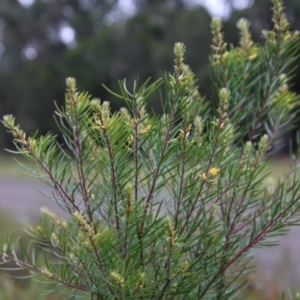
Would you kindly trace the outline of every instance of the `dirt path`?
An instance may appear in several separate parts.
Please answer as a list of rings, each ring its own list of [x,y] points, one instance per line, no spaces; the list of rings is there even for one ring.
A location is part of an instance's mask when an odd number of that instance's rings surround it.
[[[255,252],[257,260],[259,278],[262,286],[274,284],[275,281],[280,289],[293,288],[297,290],[300,285],[300,227],[295,227],[287,235],[280,238],[280,246],[269,248],[260,249]],[[50,199],[41,194],[38,190],[42,191],[47,194],[51,193],[50,188],[41,184],[40,182],[35,180],[13,179],[0,178],[0,209],[11,213],[19,222],[26,223],[34,218],[38,218],[41,207],[47,207],[51,210],[57,213],[63,213],[61,209]]]

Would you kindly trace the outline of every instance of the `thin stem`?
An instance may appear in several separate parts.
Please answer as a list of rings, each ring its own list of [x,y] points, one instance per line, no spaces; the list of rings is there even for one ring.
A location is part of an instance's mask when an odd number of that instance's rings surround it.
[[[110,163],[110,167],[112,179],[113,199],[114,204],[115,216],[116,227],[118,231],[119,233],[120,231],[120,225],[118,208],[117,195],[117,172],[115,160],[113,151],[109,136],[108,135],[103,118],[102,117],[100,113],[99,115],[99,119],[101,123],[104,136],[109,155]]]
[[[84,202],[85,206],[87,210],[89,220],[91,225],[92,225],[95,232],[96,234],[97,230],[93,221],[93,215],[91,211],[90,206],[88,203],[89,198],[88,195],[86,184],[86,180],[83,169],[83,159],[82,154],[83,156],[81,144],[79,140],[80,135],[79,120],[77,112],[76,111],[75,122],[75,131],[73,139],[74,139],[75,149],[75,156],[77,164],[77,168],[79,180],[80,185]]]
[[[255,120],[255,121],[249,140],[253,141],[254,138],[258,128],[261,123],[261,120],[271,93],[274,82],[273,81],[275,77],[276,73],[276,71],[279,60],[281,49],[282,36],[281,32],[278,32],[276,42],[276,50],[275,54],[274,65],[271,71],[269,86],[268,87],[265,95],[262,100],[262,104],[260,108],[260,110]],[[277,21],[280,23],[280,20]]]
[[[72,215],[73,212],[69,206],[68,203],[70,203],[73,208],[73,210],[80,212],[80,211],[79,207],[75,204],[75,202],[69,195],[65,190],[60,183],[53,175],[47,166],[40,158],[40,157],[35,154],[33,150],[27,142],[22,136],[18,135],[17,136],[21,143],[25,148],[32,156],[38,163],[40,166],[46,173],[47,174],[54,185],[55,190],[57,191],[60,197],[66,205],[66,207],[71,215]],[[14,132],[17,134],[16,130]]]
[[[202,182],[196,197],[187,215],[182,227],[179,232],[179,236],[182,234],[187,227],[191,217],[200,198],[205,182],[203,180]],[[213,159],[215,155],[217,148],[221,129],[221,125],[223,122],[223,118],[224,117],[220,116],[217,127],[217,131],[214,143],[212,152],[211,153],[205,173],[207,175],[212,164]],[[198,210],[196,214],[196,219],[199,218],[200,213],[203,206],[201,206]]]
[[[150,187],[148,195],[146,199],[145,207],[144,212],[144,217],[140,225],[137,225],[137,234],[140,246],[140,258],[143,265],[143,255],[143,244],[142,246],[143,231],[147,214],[150,204],[156,185],[161,169],[163,161],[169,142],[169,138],[172,129],[176,111],[176,106],[178,95],[178,90],[180,82],[179,78],[180,76],[179,70],[176,74],[176,83],[175,94],[173,98],[173,105],[171,109],[170,119],[167,128],[166,132],[164,134],[164,140],[162,148],[157,165],[157,166],[152,179],[152,183]],[[177,71],[179,68],[179,61],[177,61]],[[137,141],[136,146],[137,148]]]
[[[134,132],[135,136],[134,145],[134,166],[135,170],[134,179],[134,198],[136,202],[138,199],[138,188],[139,178],[138,174],[139,162],[138,156],[139,140],[139,130],[138,126],[139,114],[138,100],[138,95],[135,95],[133,99],[134,109]]]
[[[181,169],[179,176],[180,178],[180,184],[179,191],[176,208],[175,215],[175,228],[177,228],[177,226],[179,219],[179,212],[181,205],[183,197],[184,178],[186,169],[187,159],[186,155],[188,154],[186,153],[187,147],[187,138],[189,129],[187,124],[183,129],[183,135],[182,140],[183,138],[182,145],[183,149],[182,150]]]
[[[152,182],[146,201],[146,206],[144,214],[146,217],[149,206],[151,200],[155,189],[156,183],[158,179],[162,164],[168,144],[169,144],[169,138],[172,129],[176,111],[179,94],[180,79],[180,71],[179,73],[181,63],[177,58],[176,65],[176,70],[175,79],[176,81],[174,89],[174,96],[171,98],[173,99],[172,104],[171,112],[170,116],[170,120],[165,133],[163,146],[161,151],[160,154],[159,160],[153,177]],[[144,226],[144,222],[143,221],[141,227],[142,230]]]
[[[283,216],[289,211],[290,207],[300,199],[300,194],[297,198],[296,196],[295,202],[292,203],[287,207],[267,224],[247,245],[235,254],[233,258],[229,260],[226,264],[224,264],[223,268],[218,270],[218,272],[214,275],[200,295],[198,299],[202,299],[213,284],[222,273],[235,262],[243,255],[252,248],[263,239],[264,239],[267,234],[278,221]],[[290,216],[285,219],[281,220],[281,223],[284,224],[290,217]]]
[[[84,286],[77,284],[79,283],[71,282],[67,281],[62,279],[49,271],[50,272],[46,275],[44,270],[40,268],[34,266],[23,261],[17,259],[13,256],[8,255],[5,253],[1,253],[2,257],[6,257],[5,258],[15,262],[18,266],[21,266],[28,269],[41,274],[52,280],[64,285],[68,287],[83,291],[88,291],[88,289]]]
[[[151,298],[152,299],[159,299],[159,300],[163,299],[164,295],[165,295],[166,291],[169,286],[171,282],[175,277],[175,276],[172,278],[170,277],[171,273],[171,269],[170,271],[171,265],[172,249],[169,249],[168,256],[167,260],[165,264],[166,274],[166,280],[164,285],[161,291],[159,296],[156,297],[156,293],[155,292]]]

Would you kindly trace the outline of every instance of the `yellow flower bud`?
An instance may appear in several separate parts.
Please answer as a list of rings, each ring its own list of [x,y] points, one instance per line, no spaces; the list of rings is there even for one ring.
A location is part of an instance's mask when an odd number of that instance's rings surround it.
[[[220,170],[221,169],[217,168],[214,167],[209,170],[209,174],[213,176],[217,176]]]

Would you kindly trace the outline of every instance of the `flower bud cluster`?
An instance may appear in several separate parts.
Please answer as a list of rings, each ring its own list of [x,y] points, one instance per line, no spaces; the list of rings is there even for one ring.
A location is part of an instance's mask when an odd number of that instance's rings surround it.
[[[219,127],[220,128],[224,128],[225,125],[229,120],[227,112],[228,110],[228,102],[230,95],[230,93],[228,89],[226,88],[222,88],[219,93],[220,105],[220,106],[217,111],[219,115],[219,117],[215,123],[213,120],[212,124]]]
[[[22,129],[21,131],[20,126],[19,124],[15,125],[15,117],[14,117],[11,115],[5,115],[3,116],[3,120],[2,122],[6,128],[10,131],[16,140],[17,141],[22,143],[22,141],[26,139],[26,134]]]
[[[132,204],[133,200],[133,195],[132,197],[133,190],[133,186],[131,184],[127,184],[125,187],[124,192],[126,200],[126,214],[128,218],[132,210],[133,202]]]
[[[261,162],[263,158],[265,153],[267,150],[269,143],[269,136],[266,134],[264,134],[261,138],[258,144],[258,150],[256,152],[254,166],[252,167],[256,168]]]
[[[58,279],[56,275],[49,271],[48,268],[46,268],[45,266],[41,268],[40,271],[44,276],[48,278],[53,280]]]
[[[274,24],[274,28],[276,32],[280,33],[280,34],[285,32],[288,31],[289,27],[289,23],[284,12],[284,7],[281,1],[277,0],[273,0],[273,9],[272,7],[273,12],[273,16],[272,20]]]
[[[94,237],[94,232],[95,234],[93,227],[89,224],[85,218],[80,212],[76,211],[73,215],[74,218],[77,223],[89,237]]]
[[[176,74],[180,74],[182,71],[184,58],[185,50],[185,45],[182,43],[177,42],[174,47],[175,61],[175,72]]]
[[[167,244],[169,251],[172,251],[177,244],[176,241],[177,239],[175,231],[170,217],[168,215],[165,219],[165,224],[167,232]]]
[[[110,104],[108,101],[104,101],[101,105],[99,99],[95,99],[91,101],[90,104],[92,108],[95,112],[95,120],[97,125],[94,126],[96,130],[97,126],[99,126],[98,128],[105,131],[111,127],[113,122],[112,121],[110,109]]]
[[[277,91],[274,96],[273,101],[276,105],[276,109],[279,114],[283,111],[281,110],[287,109],[289,110],[293,108],[295,103],[293,101],[296,97],[296,93],[290,91],[288,85],[288,80],[285,74],[281,74],[279,77],[279,87]]]
[[[251,61],[257,57],[258,47],[253,46],[253,41],[251,35],[249,31],[250,23],[247,19],[243,18],[242,18],[237,22],[237,26],[240,31],[240,41],[239,41],[241,53],[246,59]]]
[[[252,143],[251,141],[247,141],[244,147],[243,153],[242,157],[240,161],[240,168],[242,171],[245,167],[249,158],[252,148]]]
[[[273,9],[273,15],[272,19],[274,26],[274,30],[264,30],[262,31],[262,35],[265,39],[268,44],[272,46],[280,46],[281,40],[285,41],[293,39],[298,36],[299,36],[299,31],[294,31],[292,34],[289,29],[289,23],[286,16],[284,12],[284,7],[281,0],[273,0],[273,6],[272,11]]]
[[[194,124],[193,122],[194,128],[194,134],[197,141],[199,143],[201,139],[203,131],[203,127],[202,120],[200,116],[196,116],[194,120]]]
[[[110,276],[117,285],[119,289],[122,289],[124,285],[124,279],[119,272],[115,271],[112,271],[110,274]]]
[[[227,43],[224,42],[224,39],[222,31],[222,24],[220,19],[218,18],[213,18],[211,25],[213,38],[213,45],[211,46],[213,51],[212,62],[213,65],[223,64],[224,62],[224,55],[226,51]]]
[[[54,222],[56,226],[65,228],[67,227],[67,223],[59,218],[59,216],[50,211],[47,207],[42,207],[40,210],[43,214]]]
[[[210,182],[210,183],[215,181],[215,177],[219,174],[220,170],[220,168],[217,168],[213,167],[209,169],[207,173],[203,173],[199,175],[200,179],[205,182]]]

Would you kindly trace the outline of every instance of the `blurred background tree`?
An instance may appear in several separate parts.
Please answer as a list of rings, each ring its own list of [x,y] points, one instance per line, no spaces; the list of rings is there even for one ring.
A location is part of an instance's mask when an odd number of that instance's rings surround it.
[[[154,79],[162,76],[164,71],[173,69],[173,44],[179,40],[187,45],[186,61],[198,77],[199,90],[210,102],[211,88],[208,61],[210,52],[211,36],[210,23],[211,17],[206,8],[197,4],[202,2],[193,0],[131,0],[130,14],[120,8],[121,0],[0,0],[0,115],[13,113],[24,129],[30,133],[38,129],[42,135],[48,131],[56,131],[56,126],[52,116],[54,109],[54,99],[60,107],[64,100],[65,78],[71,76],[77,79],[79,89],[88,91],[93,95],[104,100],[112,100],[112,109],[117,109],[124,104],[115,99],[112,99],[102,86],[103,84],[114,90],[118,89],[118,79],[126,78],[129,87],[138,75],[142,82],[150,76]],[[271,27],[271,4],[269,0],[252,0],[252,6],[237,11],[238,3],[246,3],[241,0],[223,0],[228,3],[224,19],[225,36],[228,42],[234,44],[238,42],[236,23],[239,18],[245,17],[251,20],[254,41],[262,42],[259,35],[262,29]],[[286,12],[293,31],[300,28],[300,1],[285,0]],[[10,137],[5,134],[3,127],[0,127],[0,148],[9,147]],[[149,104],[155,111],[160,112],[161,95],[157,95],[150,100]],[[294,79],[294,90],[300,93],[300,71]]]

